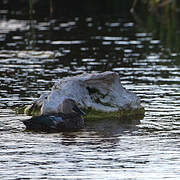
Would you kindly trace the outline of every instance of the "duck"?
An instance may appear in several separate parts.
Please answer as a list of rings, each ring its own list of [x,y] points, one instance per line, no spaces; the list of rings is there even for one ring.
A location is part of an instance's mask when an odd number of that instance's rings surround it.
[[[62,102],[60,109],[61,112],[57,113],[54,113],[45,115],[35,116],[30,119],[24,120],[22,121],[25,126],[26,126],[26,130],[33,131],[43,131],[47,132],[62,131],[69,131],[78,130],[84,128],[84,121],[82,117],[82,116],[86,114],[78,107],[76,102],[72,99],[68,98]]]

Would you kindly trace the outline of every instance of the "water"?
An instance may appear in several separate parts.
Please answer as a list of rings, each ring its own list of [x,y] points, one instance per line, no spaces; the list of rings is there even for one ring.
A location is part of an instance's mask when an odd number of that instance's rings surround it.
[[[1,103],[0,108],[0,179],[128,179],[180,179],[180,154],[179,150],[180,146],[180,83],[179,52],[166,47],[152,32],[143,30],[132,17],[103,17],[71,17],[49,20],[40,20],[36,19],[32,21],[19,19],[8,19],[0,20],[0,81],[1,85],[0,92]],[[139,96],[146,111],[144,118],[139,121],[134,119],[119,121],[115,120],[87,121],[85,129],[77,132],[57,133],[53,134],[24,132],[25,126],[19,121],[29,117],[21,115],[16,115],[12,109],[17,106],[30,104],[44,92],[49,91],[55,81],[60,78],[92,71],[103,72],[109,70],[119,73],[123,86],[134,92]]]

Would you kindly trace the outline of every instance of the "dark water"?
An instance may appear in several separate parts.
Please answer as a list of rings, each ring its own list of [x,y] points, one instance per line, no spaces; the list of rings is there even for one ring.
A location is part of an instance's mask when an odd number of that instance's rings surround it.
[[[64,18],[49,20],[22,20],[5,18],[0,20],[0,102],[0,179],[102,179],[180,179],[180,173],[180,90],[180,68],[179,63],[180,53],[167,47],[151,32],[145,30],[131,17],[98,17],[82,17]],[[119,73],[123,86],[139,95],[146,112],[144,119],[138,121],[134,119],[122,121],[113,121],[107,120],[86,122],[86,128],[78,132],[49,134],[25,132],[23,124],[19,120],[29,118],[26,116],[16,115],[12,109],[23,104],[30,104],[44,92],[49,90],[57,79],[86,72],[103,72],[109,70]]]

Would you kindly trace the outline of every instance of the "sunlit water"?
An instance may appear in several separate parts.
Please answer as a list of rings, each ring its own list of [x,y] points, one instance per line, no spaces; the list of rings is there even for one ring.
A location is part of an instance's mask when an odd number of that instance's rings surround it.
[[[15,20],[0,20],[0,97],[1,101],[0,108],[0,179],[7,179],[96,179],[180,179],[180,90],[180,83],[179,52],[173,52],[169,49],[164,47],[159,40],[154,38],[151,32],[143,32],[132,18],[107,18],[76,17],[74,18],[63,18],[59,20],[41,21]],[[21,115],[17,116],[12,109],[17,106],[30,104],[44,92],[49,91],[55,81],[60,78],[92,71],[103,72],[108,70],[119,73],[123,86],[134,92],[139,96],[146,111],[145,117],[139,121],[135,120],[112,121],[106,120],[86,122],[86,128],[78,132],[49,134],[25,132],[23,124],[19,120],[29,118]]]

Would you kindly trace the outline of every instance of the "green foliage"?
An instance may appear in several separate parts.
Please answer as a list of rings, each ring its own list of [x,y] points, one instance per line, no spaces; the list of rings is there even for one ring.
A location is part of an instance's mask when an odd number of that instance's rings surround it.
[[[180,27],[178,10],[180,9],[180,1],[178,0],[168,1],[170,0],[142,0],[140,1],[144,3],[140,5],[144,6],[142,5],[144,4],[149,5],[144,7],[148,10],[145,13],[143,9],[142,8],[142,12],[140,8],[138,12],[138,17],[141,21],[141,22],[140,26],[148,32],[152,32],[155,39],[159,39],[161,43],[162,43],[164,47],[171,50],[171,52],[175,52],[180,50],[180,40],[179,31]]]
[[[176,9],[174,8],[176,8],[179,1],[180,0],[141,0],[142,3],[147,4],[150,8],[154,10],[155,9],[160,8],[168,12],[168,11],[172,11]]]

